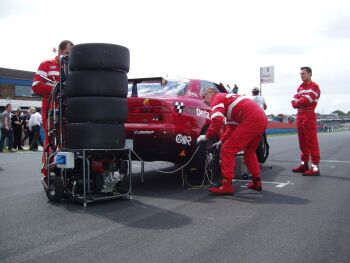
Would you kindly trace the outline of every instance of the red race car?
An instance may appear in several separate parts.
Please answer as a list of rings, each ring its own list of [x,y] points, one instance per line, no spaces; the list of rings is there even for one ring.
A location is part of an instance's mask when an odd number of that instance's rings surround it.
[[[223,85],[203,80],[189,79],[166,79],[160,78],[151,78],[129,79],[128,110],[128,120],[126,124],[127,137],[134,140],[134,150],[144,161],[168,161],[177,164],[181,164],[189,160],[197,147],[196,139],[199,135],[204,134],[210,123],[210,107],[206,105],[200,95],[201,89],[210,86],[217,88],[221,92],[228,92]]]

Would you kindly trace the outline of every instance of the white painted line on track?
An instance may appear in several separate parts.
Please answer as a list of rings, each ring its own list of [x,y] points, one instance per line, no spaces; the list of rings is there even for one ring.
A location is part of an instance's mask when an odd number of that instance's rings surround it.
[[[289,180],[288,182],[279,184],[274,187],[278,188],[282,188],[288,185],[289,184],[291,184]]]
[[[335,160],[321,160],[321,165],[323,162],[334,163],[346,163],[350,164],[350,161]]]
[[[267,184],[271,184],[275,185],[276,188],[282,188],[288,185],[292,185],[295,184],[289,181],[285,182],[276,182],[262,181],[262,183]],[[243,180],[237,179],[233,179],[232,182],[247,182],[250,180]],[[246,187],[246,185],[242,185],[242,187]]]
[[[350,161],[346,160],[321,160],[320,163],[321,166],[324,163],[343,163],[350,164]],[[277,162],[294,163],[300,163],[300,160],[284,160],[272,159],[269,161],[273,162]]]
[[[337,167],[335,165],[325,164],[321,164],[318,166],[323,167],[327,167],[331,169],[333,169]]]

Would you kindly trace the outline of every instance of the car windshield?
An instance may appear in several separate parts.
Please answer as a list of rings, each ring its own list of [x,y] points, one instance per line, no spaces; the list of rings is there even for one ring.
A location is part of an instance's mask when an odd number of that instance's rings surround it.
[[[149,95],[163,96],[184,95],[187,91],[188,86],[189,82],[184,80],[168,80],[165,85],[163,85],[159,82],[146,82],[138,83],[137,86],[137,91],[138,97],[151,96]],[[128,97],[131,97],[132,89],[132,83],[129,83],[128,88]]]

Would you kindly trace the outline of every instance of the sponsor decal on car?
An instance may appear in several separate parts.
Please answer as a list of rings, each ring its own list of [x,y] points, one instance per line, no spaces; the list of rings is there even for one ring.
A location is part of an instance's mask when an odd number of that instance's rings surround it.
[[[179,115],[181,115],[183,113],[184,107],[184,103],[182,102],[175,102],[174,104],[175,108]]]
[[[134,132],[135,135],[148,135],[156,133],[154,132],[156,131],[146,130],[142,131],[136,130]]]
[[[200,117],[203,117],[207,119],[210,119],[210,113],[208,111],[199,109],[198,107],[196,110],[196,115]]]
[[[196,108],[191,107],[188,107],[184,108],[183,114],[184,113],[189,115],[193,115],[196,116]]]
[[[176,137],[176,142],[179,144],[188,145],[190,146],[192,140],[191,136],[184,135],[180,134],[177,134]]]

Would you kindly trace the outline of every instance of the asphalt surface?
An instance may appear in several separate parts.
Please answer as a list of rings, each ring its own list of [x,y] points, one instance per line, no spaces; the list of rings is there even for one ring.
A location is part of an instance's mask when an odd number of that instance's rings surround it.
[[[296,135],[269,137],[272,169],[262,166],[262,175],[265,182],[263,192],[258,193],[245,188],[246,182],[235,182],[236,194],[231,197],[217,197],[209,194],[206,189],[196,190],[183,190],[180,175],[164,175],[148,171],[144,183],[140,183],[140,177],[136,175],[134,179],[134,200],[117,200],[90,205],[85,209],[79,205],[64,201],[59,204],[49,203],[41,186],[39,172],[41,153],[14,153],[0,154],[0,262],[217,262],[350,262],[350,131],[337,133],[319,134],[322,161],[320,166],[321,176],[308,178],[291,173],[290,169],[298,163],[299,153]],[[157,167],[164,167],[165,163],[159,163]]]

